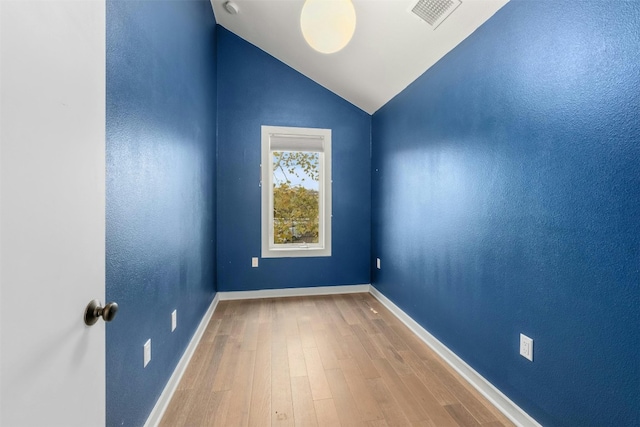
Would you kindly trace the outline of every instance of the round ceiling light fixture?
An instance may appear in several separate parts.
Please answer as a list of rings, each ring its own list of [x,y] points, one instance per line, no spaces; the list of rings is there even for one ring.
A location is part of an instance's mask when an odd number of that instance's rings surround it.
[[[337,52],[344,48],[350,41],[354,33],[356,25],[356,17],[354,5],[351,0],[306,0],[301,13],[300,22],[303,35],[307,43],[315,50],[322,53],[329,54]]]

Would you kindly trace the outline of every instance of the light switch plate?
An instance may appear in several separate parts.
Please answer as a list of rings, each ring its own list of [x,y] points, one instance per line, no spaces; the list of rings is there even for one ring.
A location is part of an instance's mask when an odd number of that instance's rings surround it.
[[[376,258],[376,265],[377,269],[381,269],[381,262],[380,258]]]
[[[254,268],[258,267],[258,257],[252,257],[252,267]]]
[[[148,339],[146,343],[144,345],[144,367],[146,367],[150,361],[151,359],[151,339]]]
[[[177,309],[171,313],[171,330],[172,332],[176,329],[177,325]]]

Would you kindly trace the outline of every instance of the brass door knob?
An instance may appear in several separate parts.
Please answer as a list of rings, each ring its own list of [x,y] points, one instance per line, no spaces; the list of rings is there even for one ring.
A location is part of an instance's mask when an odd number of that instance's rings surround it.
[[[118,310],[118,306],[116,302],[111,302],[102,307],[102,303],[98,300],[94,299],[87,305],[84,316],[84,321],[86,325],[90,326],[96,323],[101,316],[104,320],[104,321],[108,322],[112,321],[115,317]]]

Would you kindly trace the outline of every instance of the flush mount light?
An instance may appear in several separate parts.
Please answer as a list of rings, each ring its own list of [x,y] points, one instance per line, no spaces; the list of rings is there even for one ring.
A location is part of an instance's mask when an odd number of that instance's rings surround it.
[[[329,54],[337,52],[344,48],[349,42],[354,34],[356,23],[356,18],[355,9],[351,0],[306,0],[302,9],[300,21],[303,35],[307,43],[315,50],[322,53]]]
[[[232,15],[236,15],[239,11],[239,10],[238,6],[234,3],[230,1],[226,1],[223,6],[228,13]]]

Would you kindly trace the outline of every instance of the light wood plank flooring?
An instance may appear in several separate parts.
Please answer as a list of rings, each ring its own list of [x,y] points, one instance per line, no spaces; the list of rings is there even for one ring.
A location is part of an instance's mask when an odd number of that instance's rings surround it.
[[[423,426],[441,427],[454,426],[513,426],[510,422],[376,300],[370,294],[362,294],[233,301],[220,302],[164,416],[160,426],[183,426]]]

